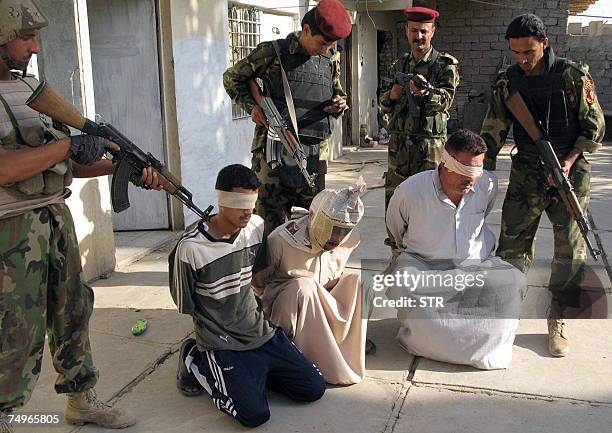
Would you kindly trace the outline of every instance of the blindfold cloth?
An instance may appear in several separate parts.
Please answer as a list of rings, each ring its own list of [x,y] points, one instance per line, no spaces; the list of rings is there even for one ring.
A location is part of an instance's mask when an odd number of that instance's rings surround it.
[[[220,190],[216,190],[217,195],[218,199],[218,205],[229,208],[240,209],[254,209],[258,194],[257,192],[253,193],[241,193],[224,191]]]
[[[473,178],[478,178],[482,176],[483,172],[483,166],[468,166],[463,164],[458,161],[443,148],[441,154],[441,161],[447,169],[461,175]]]

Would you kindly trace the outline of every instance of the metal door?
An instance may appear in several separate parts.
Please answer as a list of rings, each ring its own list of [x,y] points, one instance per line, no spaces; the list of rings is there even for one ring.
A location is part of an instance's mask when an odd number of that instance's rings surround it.
[[[121,131],[145,152],[150,152],[161,161],[165,161],[158,55],[158,45],[155,0],[87,0],[90,33],[96,112]],[[167,195],[162,192],[144,190],[129,184],[130,208],[119,214],[113,213],[113,230],[167,229],[169,224]]]

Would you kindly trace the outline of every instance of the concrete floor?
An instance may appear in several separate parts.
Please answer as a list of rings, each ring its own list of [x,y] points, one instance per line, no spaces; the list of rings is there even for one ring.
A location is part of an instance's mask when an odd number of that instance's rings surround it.
[[[413,357],[401,349],[395,341],[397,322],[390,311],[374,311],[367,333],[378,345],[377,353],[367,357],[367,377],[361,384],[347,387],[331,387],[320,401],[310,404],[296,404],[270,391],[271,420],[256,430],[262,432],[317,432],[410,433],[504,432],[609,433],[612,429],[612,320],[574,320],[568,323],[573,352],[564,359],[553,359],[546,353],[546,320],[522,319],[514,347],[512,367],[506,370],[486,371]],[[140,420],[129,432],[240,432],[248,430],[217,410],[206,396],[187,398],[178,393],[175,386],[177,352],[182,341],[190,335],[192,327],[190,318],[177,313],[167,288],[167,255],[172,245],[172,241],[133,260],[122,259],[120,268],[108,278],[95,282],[96,304],[90,326],[94,357],[101,374],[97,389],[102,399],[133,409]],[[355,272],[361,268],[361,259],[387,259],[390,251],[381,243],[385,235],[382,174],[386,166],[386,147],[350,151],[340,160],[331,164],[328,187],[339,187],[362,175],[370,188],[364,197],[366,216],[360,224],[362,243],[351,259],[350,265]],[[597,242],[611,256],[612,249],[612,147],[607,145],[603,152],[590,158],[593,170],[592,214]],[[42,374],[30,403],[23,409],[22,413],[50,413],[62,411],[65,400],[53,392],[54,375],[49,353],[45,355]],[[509,157],[505,148],[497,174],[500,181],[500,196],[488,221],[498,233],[503,198],[509,170]],[[547,261],[529,274],[530,292],[523,313],[530,318],[530,301],[543,292],[542,286],[547,277]],[[544,217],[538,234],[537,259],[549,259],[552,255],[552,230]],[[75,428],[61,424],[54,426],[16,428],[18,432],[98,432],[104,430],[93,426]],[[139,338],[130,334],[131,325],[139,318],[149,319],[149,330]],[[609,266],[600,266],[598,275],[608,295],[612,294]],[[134,235],[136,247],[153,234]],[[119,254],[131,255],[120,247]]]

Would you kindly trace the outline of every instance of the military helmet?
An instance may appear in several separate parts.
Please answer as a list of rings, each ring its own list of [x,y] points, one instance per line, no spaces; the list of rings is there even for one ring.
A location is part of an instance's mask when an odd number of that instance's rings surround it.
[[[18,37],[22,33],[33,30],[38,30],[48,25],[48,20],[38,5],[32,0],[0,0],[0,46],[4,45]]]

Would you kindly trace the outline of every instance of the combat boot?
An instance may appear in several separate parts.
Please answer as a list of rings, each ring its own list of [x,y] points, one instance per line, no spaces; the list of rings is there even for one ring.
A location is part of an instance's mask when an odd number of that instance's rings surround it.
[[[68,424],[77,425],[83,425],[87,423],[92,423],[104,428],[116,429],[128,427],[136,423],[134,415],[128,410],[118,408],[114,408],[98,399],[93,388],[83,392],[69,393],[67,405],[65,411],[65,419]]]
[[[548,334],[549,338],[548,342],[548,346],[550,354],[555,357],[565,357],[570,351],[570,347],[565,328],[565,321],[561,319],[553,319],[549,318],[547,321],[548,327]]]
[[[10,422],[9,421],[8,414],[3,413],[5,412],[0,412],[0,433],[14,433],[14,431]]]

